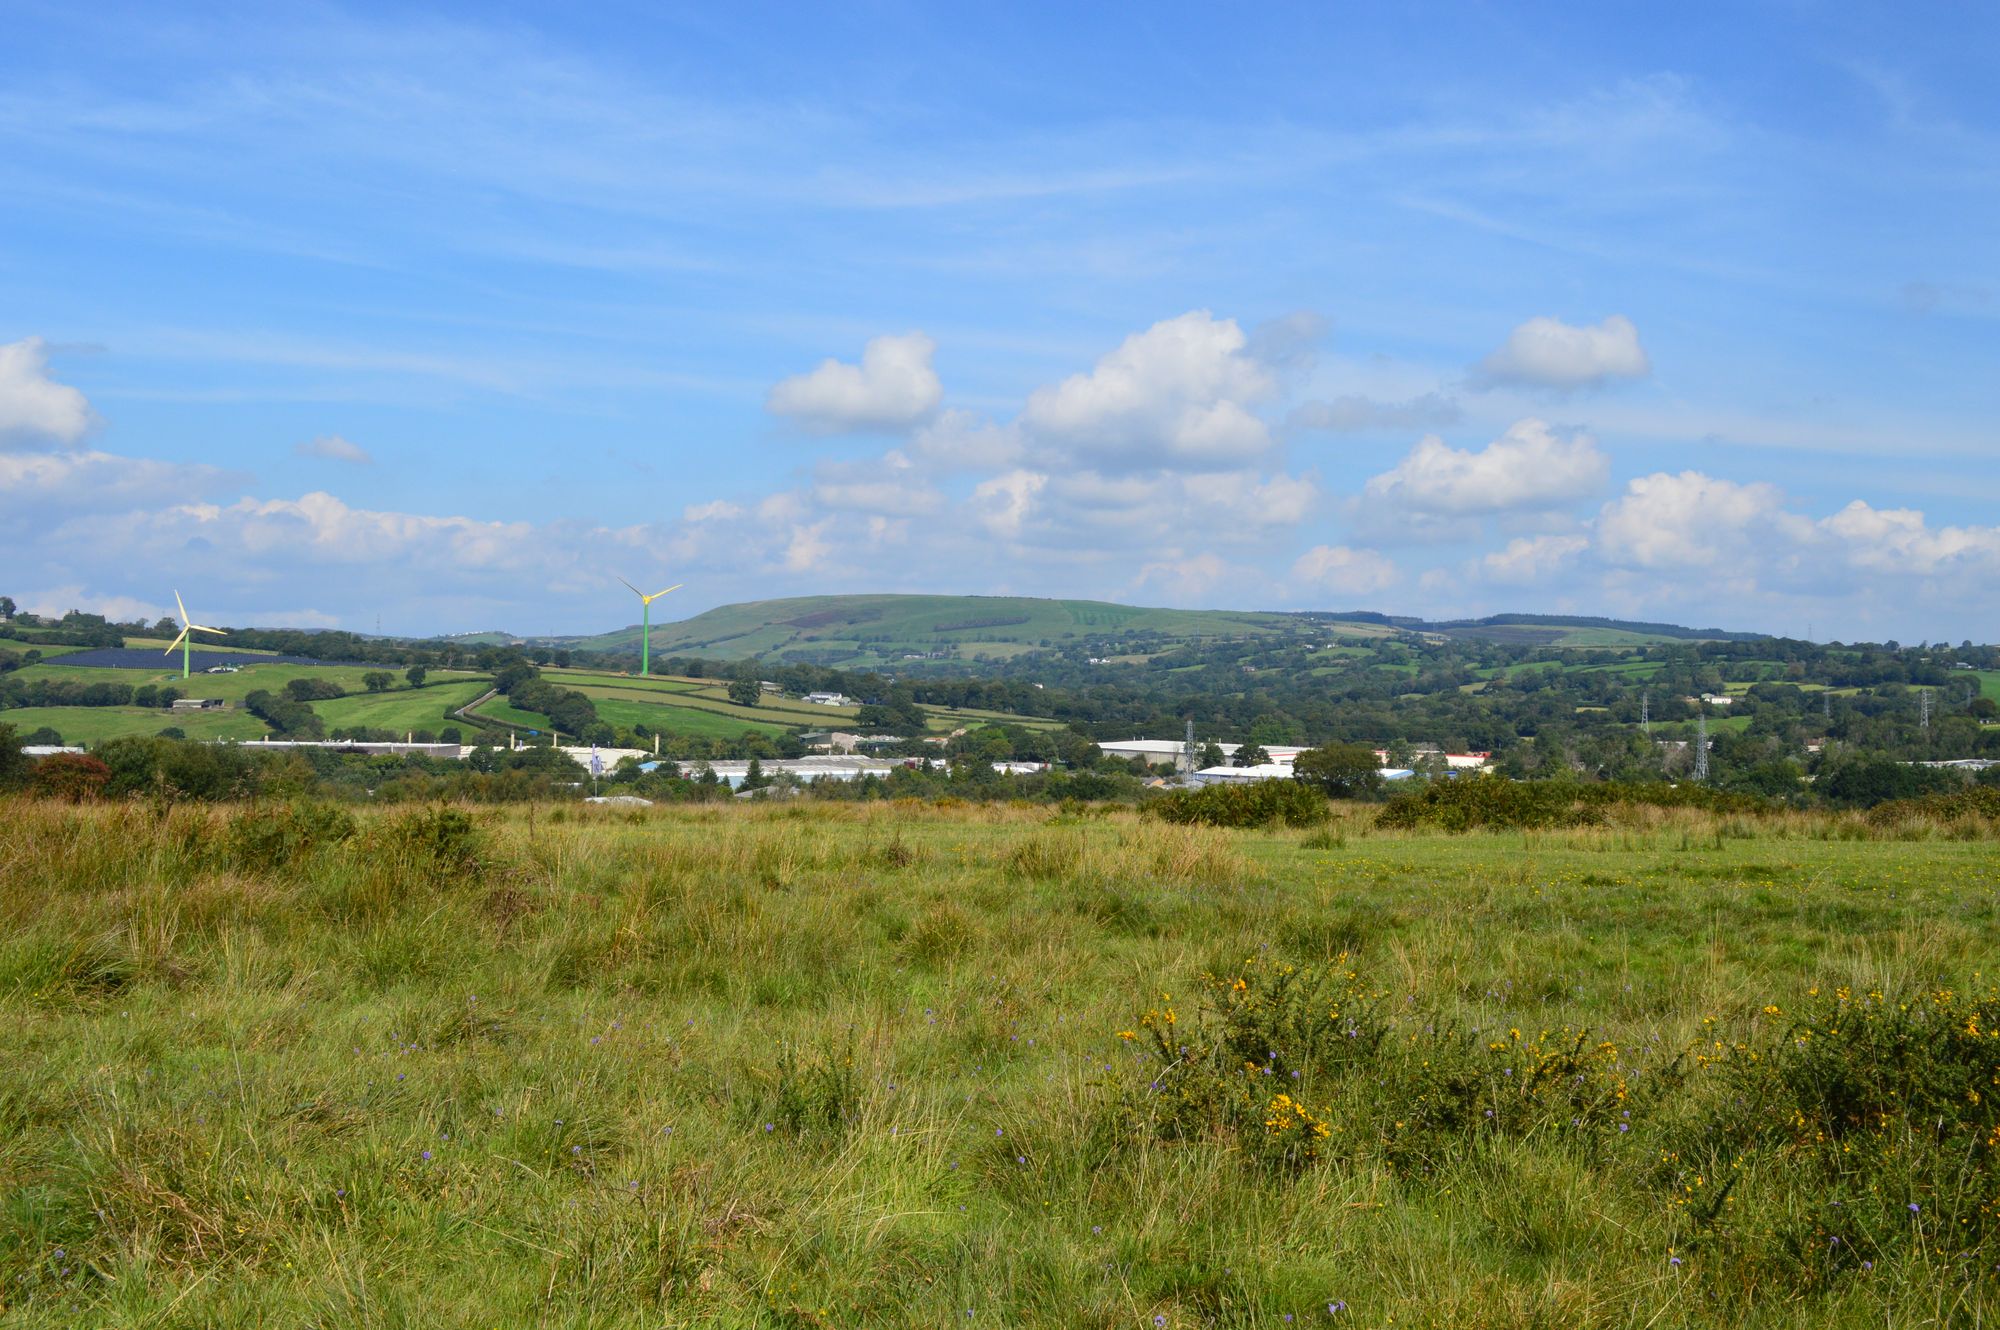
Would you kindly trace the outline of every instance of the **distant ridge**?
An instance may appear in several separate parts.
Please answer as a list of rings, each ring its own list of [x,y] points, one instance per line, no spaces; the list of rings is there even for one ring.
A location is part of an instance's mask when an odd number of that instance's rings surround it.
[[[938,659],[1003,660],[1044,651],[1085,650],[1102,657],[1151,654],[1201,640],[1330,631],[1357,638],[1413,633],[1554,646],[1625,646],[1677,640],[1758,640],[1765,635],[1591,616],[1500,614],[1477,619],[1433,621],[1372,611],[1324,612],[1154,609],[1101,601],[1005,596],[958,596],[885,593],[784,598],[722,605],[680,621],[653,624],[652,647],[655,656],[696,656],[717,659],[762,659],[854,668]],[[639,628],[633,625],[599,635],[531,638],[534,642],[600,652],[637,651]]]
[[[1368,616],[1373,619],[1413,631],[1469,636],[1481,636],[1481,630],[1512,628],[1590,629],[1680,640],[1754,641],[1767,639],[1770,634],[1707,628],[1696,629],[1660,622],[1623,620],[1598,616],[1577,616],[1504,613],[1481,618],[1435,621],[1393,616]]]

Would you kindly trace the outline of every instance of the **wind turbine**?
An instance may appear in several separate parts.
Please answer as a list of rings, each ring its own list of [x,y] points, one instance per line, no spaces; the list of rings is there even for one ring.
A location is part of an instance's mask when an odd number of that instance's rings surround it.
[[[162,654],[170,656],[177,645],[183,649],[183,679],[190,678],[192,632],[201,632],[219,635],[227,635],[225,630],[195,624],[190,621],[177,589],[175,595],[183,626],[179,634]]]
[[[638,588],[621,577],[617,578],[640,598],[642,605],[642,677],[649,675],[650,604],[655,600],[680,588],[683,584],[678,584],[651,595],[641,592]]]

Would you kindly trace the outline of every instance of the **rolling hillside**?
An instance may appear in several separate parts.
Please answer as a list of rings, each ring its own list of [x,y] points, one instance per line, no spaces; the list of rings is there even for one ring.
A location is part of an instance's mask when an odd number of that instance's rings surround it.
[[[724,605],[687,619],[654,625],[651,645],[656,656],[684,655],[715,659],[762,659],[855,668],[926,659],[996,660],[1038,651],[1086,648],[1108,657],[1157,650],[1206,638],[1332,634],[1359,639],[1409,634],[1551,646],[1622,647],[1681,640],[1753,640],[1764,635],[1584,616],[1504,614],[1473,620],[1434,621],[1362,611],[1339,613],[1158,609],[1095,601],[1008,597],[882,594],[791,598]],[[530,639],[590,651],[637,652],[641,633],[637,624],[597,636]]]
[[[1145,641],[1179,642],[1193,639],[1291,633],[1306,627],[1298,617],[1276,613],[1155,609],[1093,601],[981,596],[856,595],[810,597],[742,603],[718,607],[685,620],[654,625],[652,643],[654,655],[686,655],[717,659],[761,658],[849,666],[886,662],[941,652],[963,659],[1001,658],[1029,651],[1087,644],[1123,646]],[[638,651],[641,629],[636,625],[594,637],[559,639],[563,645],[594,651]]]

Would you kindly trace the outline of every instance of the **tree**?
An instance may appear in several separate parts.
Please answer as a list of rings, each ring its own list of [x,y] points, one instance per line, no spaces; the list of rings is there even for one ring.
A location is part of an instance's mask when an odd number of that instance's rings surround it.
[[[6,788],[25,779],[31,762],[21,751],[21,741],[14,726],[0,723],[0,788]]]
[[[0,620],[11,621],[16,613],[16,603],[9,597],[0,595]]]
[[[760,760],[753,756],[749,762],[739,787],[743,790],[759,790],[769,783],[764,774]]]
[[[423,686],[427,676],[427,668],[420,664],[411,666],[405,673],[405,678],[411,688],[418,688]]]
[[[1240,767],[1249,767],[1267,764],[1271,760],[1268,753],[1261,743],[1252,740],[1239,748],[1235,756],[1235,764]]]
[[[1203,770],[1224,765],[1226,761],[1225,755],[1219,744],[1211,740],[1200,749],[1199,761]]]
[[[1382,787],[1381,771],[1373,749],[1365,745],[1350,743],[1330,743],[1297,755],[1294,766],[1294,779],[1315,785],[1330,797],[1345,798],[1374,798]]]
[[[731,681],[727,689],[729,699],[736,704],[747,707],[755,706],[761,698],[761,686],[758,680],[745,678]]]
[[[393,676],[389,672],[376,670],[365,673],[362,680],[367,690],[371,693],[379,693],[387,691],[393,683]]]
[[[101,760],[84,754],[56,754],[42,759],[34,765],[30,779],[30,789],[37,795],[77,803],[97,799],[112,776],[111,768]]]

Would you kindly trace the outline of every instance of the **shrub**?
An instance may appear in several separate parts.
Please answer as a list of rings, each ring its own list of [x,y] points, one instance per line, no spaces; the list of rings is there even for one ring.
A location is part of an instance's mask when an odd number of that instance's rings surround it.
[[[1928,819],[1940,821],[1957,821],[1971,819],[2000,819],[2000,789],[1990,785],[1973,785],[1959,789],[1935,792],[1913,798],[1892,800],[1875,806],[1866,815],[1869,822],[1876,825],[1890,825],[1911,819]]]
[[[795,1047],[788,1045],[780,1050],[773,1073],[765,1078],[769,1088],[754,1100],[754,1115],[773,1130],[797,1137],[810,1135],[843,1136],[859,1114],[860,1090],[851,1049],[838,1054],[826,1047],[802,1061]]]
[[[97,758],[82,754],[61,753],[45,757],[36,762],[30,775],[29,788],[34,794],[75,803],[97,799],[112,777],[111,768]]]
[[[1252,1158],[1297,1167],[1318,1158],[1336,1133],[1316,1104],[1343,1066],[1371,1059],[1387,1034],[1379,991],[1369,989],[1342,959],[1330,967],[1298,966],[1278,961],[1250,960],[1234,975],[1202,974],[1192,1019],[1183,1025],[1171,993],[1163,992],[1133,1030],[1120,1031],[1120,1038],[1145,1045],[1154,1057],[1145,1094],[1125,1106],[1128,1123],[1167,1139],[1196,1139],[1221,1133],[1235,1137]]]
[[[1327,820],[1330,815],[1325,796],[1314,786],[1286,778],[1236,784],[1213,784],[1190,790],[1173,791],[1147,806],[1147,812],[1173,823],[1239,828],[1279,824],[1295,827],[1311,826]]]
[[[393,856],[411,868],[418,876],[433,882],[445,882],[473,877],[480,867],[481,838],[472,817],[459,809],[441,805],[432,808],[405,813],[387,825],[383,839]]]
[[[1397,794],[1378,816],[1377,825],[1395,829],[1434,828],[1458,833],[1476,828],[1535,829],[1603,825],[1609,820],[1608,810],[1615,806],[1694,808],[1717,812],[1749,813],[1771,809],[1771,803],[1750,793],[1722,791],[1694,784],[1546,781],[1513,781],[1497,777],[1469,777],[1428,782]]]
[[[1993,1268],[2000,1246],[2000,989],[1966,995],[1948,987],[1920,993],[1857,993],[1844,987],[1827,994],[1815,987],[1797,1012],[1764,1008],[1771,1020],[1760,1037],[1713,1042],[1698,1056],[1720,1083],[1703,1113],[1663,1153],[1658,1179],[1674,1196],[1687,1242],[1714,1247],[1746,1276],[1768,1275],[1795,1286],[1814,1287],[1873,1263],[1950,1251],[1977,1280]]]
[[[231,861],[243,872],[265,872],[280,868],[322,847],[343,843],[353,837],[357,829],[353,817],[337,807],[303,801],[254,810],[232,820],[228,839]]]
[[[1429,782],[1394,796],[1379,814],[1378,825],[1395,829],[1434,828],[1458,833],[1477,828],[1508,828],[1523,829],[1600,825],[1607,819],[1601,806],[1581,802],[1580,787],[1566,782],[1522,782],[1482,777]]]

